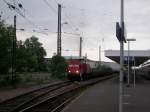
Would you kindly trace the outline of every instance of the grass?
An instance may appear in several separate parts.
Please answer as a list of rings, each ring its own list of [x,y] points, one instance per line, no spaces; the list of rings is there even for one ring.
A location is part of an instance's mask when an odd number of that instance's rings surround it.
[[[52,77],[50,73],[36,72],[32,73],[17,73],[16,75],[17,77],[14,83],[17,85],[15,86],[30,86],[37,85],[46,84],[52,82],[58,81],[61,80],[55,77]],[[7,87],[12,85],[12,76],[10,75],[6,75],[4,76],[0,76],[1,77],[0,80],[1,78],[0,83],[0,87],[5,87],[3,86]]]

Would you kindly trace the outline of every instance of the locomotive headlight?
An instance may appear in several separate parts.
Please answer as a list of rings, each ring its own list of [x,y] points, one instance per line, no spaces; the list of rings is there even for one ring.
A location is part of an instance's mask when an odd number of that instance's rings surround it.
[[[76,71],[77,75],[79,72],[77,69]]]

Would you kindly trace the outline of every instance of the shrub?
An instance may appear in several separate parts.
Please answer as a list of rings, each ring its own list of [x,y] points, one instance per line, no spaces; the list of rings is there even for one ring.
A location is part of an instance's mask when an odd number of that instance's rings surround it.
[[[65,78],[66,76],[66,70],[68,65],[66,61],[63,57],[57,55],[52,57],[51,66],[50,65],[51,72],[53,77],[61,78]]]

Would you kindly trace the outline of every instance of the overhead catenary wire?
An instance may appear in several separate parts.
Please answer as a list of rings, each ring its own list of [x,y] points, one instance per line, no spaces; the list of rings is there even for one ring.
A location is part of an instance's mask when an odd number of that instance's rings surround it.
[[[2,0],[10,7],[13,7],[13,8],[14,9],[10,9],[16,12],[17,13],[22,17],[31,25],[39,29],[37,25],[26,16],[24,12],[24,15],[16,5],[21,2],[17,0],[13,0],[15,5],[15,7],[14,7],[13,6],[11,3],[7,2],[7,0]],[[67,16],[67,14],[65,14],[67,19],[69,22],[68,26],[72,29],[73,32],[77,30],[74,29],[78,29],[76,27],[72,22],[70,18],[70,17]],[[52,9],[54,13],[58,13],[57,12],[54,7],[51,6],[47,0],[44,0],[44,1],[49,7],[50,9],[51,7],[51,11]],[[57,3],[58,3],[58,2],[57,1]],[[24,10],[25,10],[25,9],[24,8]],[[40,30],[41,30],[41,29],[40,28]]]
[[[53,10],[57,15],[57,11],[49,4],[47,0],[44,0],[44,2],[48,5],[51,10]],[[74,30],[71,24],[68,24],[73,31],[74,31]],[[59,3],[55,0],[54,1],[58,6]],[[68,20],[69,20],[69,19],[68,18]]]
[[[57,14],[57,10],[54,9],[52,5],[51,7],[51,5],[47,0],[43,0],[46,5],[56,14]]]
[[[69,16],[65,13],[65,18],[66,16],[67,21],[70,21],[68,22],[72,24],[68,24],[71,28],[72,30],[76,32],[76,28],[79,28],[75,26],[72,22]]]
[[[66,14],[64,14],[67,21],[69,21],[68,27],[69,26],[73,32],[75,31],[76,33],[76,28],[77,30],[78,26],[73,24],[69,16],[64,12]],[[58,1],[54,0],[55,4],[57,4],[57,5],[62,3],[56,2]],[[43,0],[45,1],[47,0]]]
[[[20,9],[21,8],[16,6],[16,1],[14,1],[14,5],[13,5],[5,0],[3,0],[8,6],[9,9],[13,10],[19,14],[20,16],[24,17],[26,15],[22,14],[22,13]]]
[[[24,14],[21,12],[19,8],[22,7],[20,8],[23,9],[25,11],[25,10],[22,6],[22,4],[18,2],[14,0],[13,1],[14,5],[13,5],[5,0],[3,0],[8,6],[8,8],[16,12],[17,13],[23,18],[31,25],[37,28],[38,29],[40,30],[32,30],[33,32],[40,33],[45,35],[49,35],[48,34],[42,31],[43,30],[38,27],[38,26],[25,16],[25,12]],[[17,5],[17,3],[19,7],[19,3],[20,5],[20,6],[18,9]]]
[[[71,19],[73,18],[69,19],[71,18],[65,13],[65,17],[69,23],[70,23],[72,24],[67,24],[70,25],[70,26],[73,31],[78,31],[73,29],[75,28],[78,28],[78,26],[79,25],[73,24]],[[103,34],[102,33],[102,35],[103,35]]]
[[[78,28],[79,26],[78,25],[73,23],[71,19],[65,11],[65,15],[66,19],[68,19],[70,23],[71,23],[74,28]],[[76,31],[76,30],[75,29],[75,31]]]
[[[8,2],[6,0],[3,0],[9,6],[9,8],[11,8],[12,5],[13,9],[10,9],[16,12],[19,13],[20,16],[23,17],[29,24],[37,28],[37,25],[31,21],[29,18],[27,18],[28,17],[22,14],[21,12],[19,12],[19,10],[17,9],[17,6],[16,6],[19,3],[14,0],[14,5]],[[35,33],[41,33],[45,35],[49,35],[46,33],[42,31],[40,31],[41,29],[40,30],[32,30],[33,32],[35,32]],[[9,17],[7,18],[8,19]],[[14,6],[14,5],[16,5]],[[17,10],[16,9],[17,9]]]
[[[44,1],[52,11],[56,14],[57,14],[57,12],[50,4],[47,0],[44,0]],[[70,28],[74,31],[74,30],[71,24],[70,25],[71,22],[67,25],[71,27]],[[59,3],[55,0],[53,1],[57,4],[55,5],[61,4]],[[68,20],[69,20],[69,19],[68,18]]]
[[[70,19],[67,14],[66,15],[67,20],[69,18],[69,21]],[[80,10],[85,11],[87,9],[77,9]],[[113,15],[107,14],[103,14],[106,15],[111,16]],[[77,23],[76,25],[73,26],[77,27]],[[102,23],[101,23],[101,24],[105,25]],[[67,8],[66,6],[65,8]],[[73,8],[72,6],[71,8]],[[67,9],[67,11],[68,11],[68,10]],[[93,14],[93,11],[92,12]],[[88,13],[89,13],[89,12],[88,11]],[[93,17],[92,16],[92,18],[93,18]],[[85,22],[85,21],[84,20],[84,22]],[[79,23],[79,22],[78,21],[78,23]],[[112,24],[111,23],[111,25],[112,25]],[[78,24],[78,26],[79,26],[79,25]],[[103,35],[103,34],[102,33],[102,35]]]
[[[55,0],[53,1],[57,4],[60,4]]]

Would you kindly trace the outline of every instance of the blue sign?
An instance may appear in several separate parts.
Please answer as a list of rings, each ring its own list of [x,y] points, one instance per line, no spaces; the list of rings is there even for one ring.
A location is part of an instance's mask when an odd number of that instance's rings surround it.
[[[129,59],[129,61],[134,61],[134,56],[130,56]],[[124,56],[124,61],[128,61],[128,56]]]
[[[126,41],[125,32],[126,34],[125,29],[124,22],[122,22],[122,28],[119,23],[120,22],[116,22],[116,36],[119,41],[123,41],[126,42]]]

